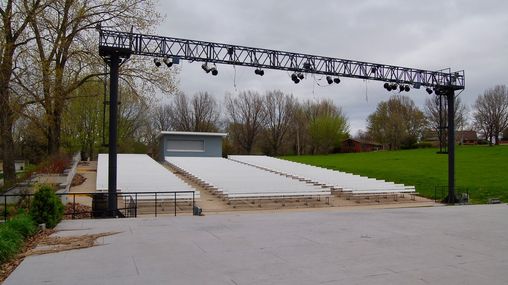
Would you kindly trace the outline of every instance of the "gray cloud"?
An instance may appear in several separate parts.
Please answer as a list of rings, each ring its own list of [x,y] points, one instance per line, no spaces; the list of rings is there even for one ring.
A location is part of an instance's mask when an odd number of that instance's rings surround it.
[[[215,1],[177,0],[159,2],[160,12],[166,16],[156,31],[157,34],[178,37],[291,51],[436,70],[449,67],[453,70],[466,70],[466,89],[461,95],[466,104],[471,105],[482,91],[497,84],[508,84],[507,77],[504,70],[508,63],[508,1],[414,1],[392,0],[350,1],[291,1],[287,0],[279,1],[264,0],[252,1],[219,0]],[[321,87],[310,77],[295,86],[285,71],[267,71],[264,77],[256,76],[251,68],[236,67],[236,81],[233,66],[219,66],[219,76],[212,77],[201,70],[199,63],[182,62],[179,88],[190,95],[200,91],[208,91],[221,100],[226,92],[234,93],[242,90],[253,89],[263,93],[268,90],[277,89],[293,94],[302,100],[332,99],[335,103],[342,106],[350,119],[353,132],[364,127],[367,116],[374,111],[377,103],[388,98],[389,94],[382,88],[382,82],[343,79],[340,85]],[[413,90],[408,94],[420,107],[428,96],[424,90]]]

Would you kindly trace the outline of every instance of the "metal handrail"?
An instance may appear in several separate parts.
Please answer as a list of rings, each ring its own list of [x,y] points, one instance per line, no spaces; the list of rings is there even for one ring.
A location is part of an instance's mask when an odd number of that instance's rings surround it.
[[[181,198],[184,199],[188,199],[192,198],[192,210],[194,214],[195,202],[195,191],[189,190],[183,191],[164,191],[142,192],[119,192],[114,195],[118,198],[128,198],[130,202],[124,201],[124,207],[118,209],[118,213],[124,216],[126,216],[120,212],[124,210],[127,215],[132,218],[132,212],[134,217],[137,217],[140,197],[154,196],[154,214],[156,218],[158,215],[157,206],[159,201],[168,199],[168,196],[173,196],[174,210],[174,216],[177,216],[177,195],[182,194],[192,194],[192,197]],[[70,193],[54,193],[62,199],[62,196],[72,196],[72,212],[65,215],[71,215],[71,219],[75,219],[76,215],[86,213],[90,213],[90,217],[92,218],[99,214],[108,214],[108,209],[98,211],[94,210],[84,212],[82,211],[76,211],[76,196],[95,196],[99,195],[108,196],[107,192],[74,192]],[[4,207],[3,212],[4,221],[7,221],[7,197],[29,197],[30,200],[35,194],[33,193],[27,193],[25,194],[2,194]]]

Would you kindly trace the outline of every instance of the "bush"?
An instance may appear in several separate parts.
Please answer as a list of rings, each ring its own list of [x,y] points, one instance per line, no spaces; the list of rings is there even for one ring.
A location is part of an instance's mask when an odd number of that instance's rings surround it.
[[[37,227],[34,221],[31,216],[23,212],[22,212],[6,223],[6,225],[7,225],[15,230],[19,233],[25,238],[31,236],[37,232]]]
[[[433,147],[432,143],[428,142],[419,142],[421,143],[416,143],[415,146],[417,148],[431,148]]]
[[[7,224],[5,224],[0,227],[0,263],[3,263],[7,261],[11,258],[20,250],[23,243],[23,236],[14,229]]]
[[[30,216],[22,212],[4,224],[0,226],[0,264],[7,261],[20,251],[24,243],[24,239],[36,233],[37,232],[37,228],[34,222]]]
[[[31,206],[30,213],[34,221],[38,224],[45,223],[47,228],[53,228],[62,220],[64,213],[64,207],[60,199],[55,193],[53,188],[47,185],[41,185],[35,194]]]
[[[59,174],[63,173],[65,169],[69,167],[72,161],[71,157],[68,154],[58,153],[49,157],[44,161],[40,163],[38,167],[36,168],[36,172],[40,173]]]

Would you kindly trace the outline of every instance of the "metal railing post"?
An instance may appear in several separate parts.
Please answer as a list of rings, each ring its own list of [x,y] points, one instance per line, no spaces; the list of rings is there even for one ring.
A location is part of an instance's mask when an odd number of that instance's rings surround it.
[[[176,192],[174,192],[174,216],[178,215],[176,213]]]
[[[157,217],[157,192],[155,192],[155,217]]]
[[[8,196],[4,195],[4,220],[6,223],[7,219],[7,197]]]
[[[138,203],[137,199],[138,193],[135,193],[135,217],[137,217],[137,209]]]
[[[75,204],[76,206],[75,198],[76,194],[73,194],[73,206],[72,219],[75,219]]]

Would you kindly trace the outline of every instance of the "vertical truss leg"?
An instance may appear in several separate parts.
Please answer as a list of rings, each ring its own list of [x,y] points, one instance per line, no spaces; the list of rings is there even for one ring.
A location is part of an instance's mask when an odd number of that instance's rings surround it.
[[[108,63],[110,66],[110,91],[109,114],[109,157],[108,178],[108,213],[110,217],[116,217],[117,213],[117,119],[118,97],[118,87],[119,67],[121,60],[118,55],[115,54],[108,58]]]
[[[447,89],[446,92],[447,100],[448,104],[447,108],[448,114],[448,200],[448,204],[453,204],[456,202],[455,191],[455,130],[454,111],[455,95],[453,89]]]

